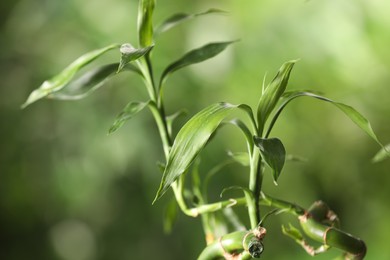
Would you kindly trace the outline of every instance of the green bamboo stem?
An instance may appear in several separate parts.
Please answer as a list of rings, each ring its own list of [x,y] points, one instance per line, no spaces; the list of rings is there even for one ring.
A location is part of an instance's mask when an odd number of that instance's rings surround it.
[[[292,214],[296,216],[300,216],[306,213],[305,209],[297,205],[283,200],[277,199],[267,195],[262,192],[261,191],[259,205],[261,205],[278,208],[284,211]]]
[[[314,240],[322,243],[327,246],[331,247],[335,247],[342,250],[346,252],[345,259],[359,260],[363,259],[366,253],[366,246],[364,241],[349,234],[337,228],[320,223],[317,219],[314,218],[310,211],[299,217],[300,223],[303,230],[308,236]]]
[[[311,238],[329,247],[334,247],[339,249],[345,251],[345,259],[355,260],[359,260],[363,259],[366,253],[366,246],[364,241],[349,234],[333,226],[325,225],[329,220],[329,212],[333,213],[321,203],[315,203],[308,211],[297,205],[281,200],[273,198],[262,193],[260,204],[278,208],[284,211],[292,214],[298,217],[301,226],[304,232]],[[338,218],[332,220],[337,227],[338,224]]]
[[[221,257],[228,259],[232,259],[235,257],[237,257],[233,259],[242,259],[240,260],[248,259],[252,259],[252,257],[248,251],[250,241],[255,238],[254,234],[250,232],[246,231],[238,231],[226,235],[222,237],[218,240],[207,246],[198,257],[198,260],[208,260],[221,259]],[[248,250],[243,249],[245,248]]]
[[[251,202],[248,197],[247,203],[248,201],[248,211],[250,219],[251,227],[252,229],[256,227],[260,221],[261,217],[259,203],[262,183],[261,162],[261,157],[259,152],[256,146],[253,151],[250,163],[250,171],[249,188],[253,195],[254,201],[255,202]]]

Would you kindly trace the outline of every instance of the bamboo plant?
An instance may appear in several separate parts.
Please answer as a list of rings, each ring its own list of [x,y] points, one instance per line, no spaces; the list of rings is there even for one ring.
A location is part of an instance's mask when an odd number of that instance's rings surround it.
[[[152,114],[159,132],[166,162],[160,166],[163,173],[161,183],[153,203],[157,202],[168,190],[172,189],[178,206],[185,215],[192,217],[201,217],[206,239],[206,246],[199,256],[199,260],[218,259],[246,259],[259,258],[263,251],[267,229],[264,219],[281,212],[296,216],[301,226],[301,230],[289,224],[282,226],[282,232],[296,242],[310,255],[321,253],[332,247],[342,250],[346,259],[363,259],[366,253],[366,247],[363,241],[341,230],[338,217],[326,204],[320,201],[314,203],[308,210],[293,203],[271,197],[262,191],[262,183],[264,172],[269,169],[276,184],[282,171],[286,158],[285,148],[280,139],[271,135],[276,122],[283,111],[290,102],[301,97],[310,97],[333,105],[340,110],[382,147],[367,119],[352,107],[309,91],[287,90],[288,81],[296,61],[289,61],[283,64],[273,79],[260,90],[258,106],[254,109],[245,104],[234,104],[223,102],[212,104],[190,118],[175,135],[172,129],[173,123],[182,111],[167,116],[164,100],[164,87],[170,75],[183,68],[212,58],[231,46],[235,41],[212,42],[188,52],[168,65],[158,78],[154,73],[152,53],[156,45],[157,36],[188,20],[204,15],[224,12],[217,9],[212,9],[196,14],[181,13],[173,15],[154,28],[153,24],[154,0],[140,0],[138,16],[138,43],[136,47],[129,43],[112,45],[86,53],[77,59],[57,75],[46,81],[37,89],[33,91],[22,106],[23,108],[41,99],[77,100],[88,96],[110,79],[123,72],[132,72],[138,74],[143,80],[149,99],[142,101],[132,101],[119,113],[108,133],[114,133],[128,120],[147,107]],[[242,197],[234,197],[214,202],[208,202],[207,191],[208,178],[201,180],[198,171],[198,157],[219,128],[231,123],[242,132],[247,148],[247,152],[232,155],[233,159],[247,166],[248,178],[248,187],[227,187],[222,192],[226,197],[229,190],[237,189],[243,192]],[[214,226],[215,214],[220,211],[231,212],[224,221],[232,221],[236,217],[230,209],[244,205],[247,209],[250,226],[242,230],[236,230],[218,237]],[[119,51],[120,57],[119,62],[96,67],[81,73],[83,68],[109,51]],[[322,244],[318,249],[308,243],[304,235]],[[197,203],[190,204],[184,194],[189,191]],[[184,181],[187,176],[192,176],[192,187],[186,187]],[[388,153],[384,147],[377,158],[381,159]],[[260,211],[260,206],[271,208],[266,214]],[[233,118],[239,110],[241,118]],[[171,221],[169,214],[167,221]]]

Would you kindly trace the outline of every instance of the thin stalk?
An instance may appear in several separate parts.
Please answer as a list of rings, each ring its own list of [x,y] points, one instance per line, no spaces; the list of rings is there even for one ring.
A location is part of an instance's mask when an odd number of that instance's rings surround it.
[[[147,61],[146,58],[142,57],[142,58],[136,61],[136,62],[142,73],[144,82],[149,96],[152,101],[156,102],[157,100],[157,95],[154,83],[153,77],[153,73],[152,68],[150,62]]]
[[[254,205],[252,206],[251,207],[248,203],[248,210],[251,224],[251,228],[255,228],[258,224],[260,221],[261,217],[259,204],[261,191],[262,181],[261,162],[262,164],[260,153],[256,147],[255,147],[253,151],[253,154],[251,158],[250,165],[250,173],[249,188],[253,194],[254,200]]]
[[[295,204],[268,196],[261,192],[259,200],[259,205],[261,205],[278,208],[286,212],[288,212],[296,216],[300,216],[304,214],[305,213],[305,209]]]
[[[168,160],[170,149],[172,145],[171,140],[171,138],[168,132],[168,129],[166,121],[164,116],[163,115],[164,112],[155,105],[151,105],[150,108],[156,122],[160,136],[162,143],[163,148],[166,161],[167,160]]]

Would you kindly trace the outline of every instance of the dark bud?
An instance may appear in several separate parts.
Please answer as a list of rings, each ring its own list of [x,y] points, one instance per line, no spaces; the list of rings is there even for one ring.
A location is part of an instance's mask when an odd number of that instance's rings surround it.
[[[260,258],[260,256],[262,253],[264,249],[264,247],[261,241],[256,238],[250,241],[248,246],[248,250],[250,254],[253,258]]]

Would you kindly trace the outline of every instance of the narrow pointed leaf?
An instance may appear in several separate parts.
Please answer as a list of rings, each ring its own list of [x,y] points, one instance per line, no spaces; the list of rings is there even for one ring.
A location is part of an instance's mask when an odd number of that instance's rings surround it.
[[[211,43],[197,49],[195,49],[187,53],[182,57],[168,66],[163,72],[160,80],[160,84],[165,80],[168,75],[180,69],[193,64],[199,63],[206,60],[211,58],[217,55],[227,48],[231,44],[236,41],[229,41],[227,42],[221,42]]]
[[[177,136],[171,149],[167,164],[158,190],[154,202],[162,196],[169,188],[172,183],[180,176],[187,171],[190,166],[197,156],[202,150],[204,148],[210,137],[215,131],[223,120],[233,112],[236,107],[238,106],[226,103],[216,103],[204,109],[194,116],[182,127]]]
[[[123,110],[116,118],[116,119],[113,124],[110,128],[109,130],[109,134],[111,134],[116,131],[121,127],[122,127],[125,122],[144,109],[149,103],[150,102],[129,102]]]
[[[218,9],[210,9],[204,12],[195,14],[179,13],[175,14],[168,18],[159,25],[155,30],[155,36],[157,36],[186,21],[201,16],[214,13],[226,13],[225,11]]]
[[[49,95],[64,88],[73,78],[79,70],[108,51],[114,49],[119,48],[119,45],[113,44],[103,48],[89,52],[83,55],[77,59],[62,71],[62,72],[50,79],[45,81],[40,87],[32,92],[29,96],[27,100],[22,106],[22,109],[38,100],[48,96]]]
[[[138,17],[138,31],[139,43],[140,47],[152,46],[153,42],[153,13],[155,5],[155,0],[140,0],[139,2]]]
[[[121,55],[122,53],[120,63],[118,67],[118,71],[116,72],[119,72],[129,63],[136,60],[150,52],[154,46],[150,46],[143,48],[138,49],[133,47],[131,44],[127,43],[122,45],[121,45],[120,49]]]
[[[372,161],[376,163],[377,162],[384,161],[382,160],[389,159],[390,155],[390,144],[388,144],[385,146],[380,150],[379,150],[372,160]]]
[[[370,122],[361,114],[352,107],[342,103],[334,101],[328,98],[310,92],[304,91],[293,91],[291,92],[287,92],[284,97],[287,99],[284,102],[279,108],[275,114],[273,119],[270,125],[268,132],[269,133],[276,120],[282,111],[288,103],[298,97],[304,97],[302,96],[312,97],[324,101],[331,103],[339,109],[346,115],[360,128],[367,134],[383,148],[384,147],[379,140],[376,135],[371,126]]]
[[[78,78],[70,82],[61,89],[48,95],[47,98],[63,100],[78,100],[86,97],[102,86],[112,77],[116,74],[118,63],[114,63],[97,67],[88,71],[83,74]],[[131,64],[125,65],[124,71],[132,71],[142,75],[139,69]]]
[[[257,125],[253,112],[252,108],[248,105],[244,104],[242,104],[238,107],[241,109],[246,112],[250,119],[250,121],[255,132],[256,130],[257,132]]]
[[[248,150],[249,153],[252,154],[254,144],[253,141],[253,136],[252,134],[246,125],[241,120],[237,119],[234,119],[229,122],[230,123],[236,126],[241,130],[244,135],[246,139]]]
[[[269,84],[265,89],[259,101],[257,116],[258,118],[258,122],[260,126],[260,134],[262,131],[267,119],[275,107],[281,96],[282,96],[286,89],[291,71],[296,62],[295,60],[284,63],[273,80]]]
[[[272,169],[274,182],[276,184],[282,170],[285,162],[286,152],[284,146],[280,140],[276,138],[272,138],[266,139],[254,136],[254,140],[255,144],[260,150],[261,155],[269,167]]]

